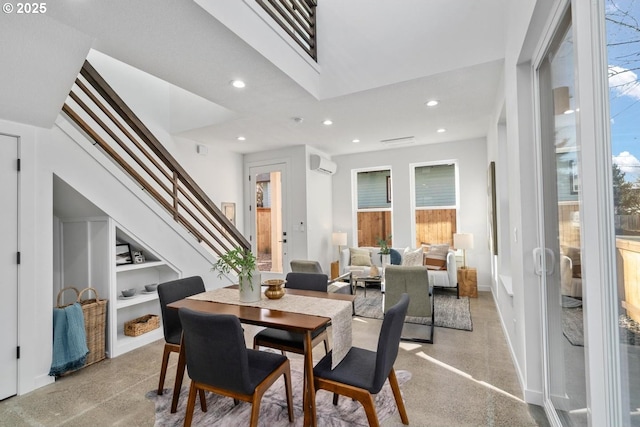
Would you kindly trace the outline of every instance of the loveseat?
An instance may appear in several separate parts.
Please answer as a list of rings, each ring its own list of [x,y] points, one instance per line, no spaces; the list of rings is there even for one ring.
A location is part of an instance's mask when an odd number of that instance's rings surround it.
[[[346,247],[341,250],[339,260],[341,274],[351,272],[354,276],[361,277],[371,276],[372,267],[375,266],[379,273],[382,274],[382,260],[379,247],[365,247],[353,248],[369,251],[370,265],[352,265],[352,248]],[[456,288],[457,295],[459,295],[459,290],[457,280],[457,272],[455,252],[449,249],[446,253],[446,257],[443,268],[439,269],[429,269],[428,275],[429,279],[429,285],[433,287]],[[405,249],[401,248],[392,248],[391,264],[402,265],[402,261],[405,254]],[[356,264],[367,264],[366,260],[365,262],[356,262]],[[423,265],[426,261],[423,254]]]

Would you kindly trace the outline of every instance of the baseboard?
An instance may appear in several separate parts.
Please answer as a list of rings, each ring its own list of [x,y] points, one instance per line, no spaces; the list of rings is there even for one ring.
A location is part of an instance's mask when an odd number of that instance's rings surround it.
[[[490,290],[497,310],[499,315],[501,327],[508,346],[510,355],[515,368],[516,374],[520,387],[523,392],[524,401],[528,403],[541,404],[534,401],[527,400],[529,395],[533,398],[536,397],[532,394],[537,392],[529,390],[525,388],[525,383],[521,368],[515,355],[510,337],[507,331],[506,326],[504,322],[504,317],[500,311],[500,307],[498,303],[496,295],[491,288]],[[541,395],[540,397],[540,402],[542,402]]]

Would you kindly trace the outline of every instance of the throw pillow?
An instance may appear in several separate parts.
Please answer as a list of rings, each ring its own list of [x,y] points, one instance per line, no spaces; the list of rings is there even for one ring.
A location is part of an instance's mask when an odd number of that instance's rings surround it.
[[[354,248],[350,248],[350,265],[355,266],[372,266],[371,259],[371,252],[366,249]]]
[[[419,266],[423,265],[422,258],[423,260],[423,251],[421,247],[414,249],[407,247],[404,251],[402,258],[402,266]]]
[[[402,255],[398,251],[394,249],[390,249],[390,261],[392,265],[401,265],[402,259]]]
[[[429,250],[425,253],[424,260],[424,264],[428,269],[433,270],[446,270],[446,261],[449,249],[449,244],[440,244],[438,245],[430,245]]]

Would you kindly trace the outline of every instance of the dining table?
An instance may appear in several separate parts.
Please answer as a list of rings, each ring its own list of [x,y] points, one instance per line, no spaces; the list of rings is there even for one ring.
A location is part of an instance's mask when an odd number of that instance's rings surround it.
[[[271,300],[262,295],[261,300],[253,303],[239,301],[238,285],[234,285],[198,294],[169,304],[167,308],[174,309],[186,308],[206,313],[235,315],[242,323],[279,329],[304,334],[304,375],[303,400],[304,426],[316,426],[315,390],[314,383],[312,345],[312,332],[331,323],[333,358],[333,367],[338,364],[351,347],[351,325],[352,305],[355,295],[302,290],[284,288],[285,294],[281,299]],[[171,408],[172,413],[176,412],[186,364],[185,347],[181,342]]]

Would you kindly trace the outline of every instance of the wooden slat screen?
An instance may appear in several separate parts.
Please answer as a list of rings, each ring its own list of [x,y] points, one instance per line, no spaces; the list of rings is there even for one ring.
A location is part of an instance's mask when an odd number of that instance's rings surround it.
[[[357,213],[358,235],[358,246],[378,246],[377,242],[379,238],[385,238],[391,234],[391,211],[362,211]],[[389,246],[392,246],[392,241],[388,241]]]
[[[73,88],[63,107],[63,112],[121,168],[139,185],[162,206],[204,246],[214,253],[220,255],[235,247],[251,248],[251,244],[223,214],[174,158],[89,63],[86,60]]]
[[[423,243],[434,244],[440,244],[447,243],[453,248],[453,234],[456,233],[456,209],[431,209],[429,210],[416,210],[416,247]]]
[[[561,246],[566,246],[580,248],[580,235],[579,214],[579,202],[570,202],[568,203],[561,203],[558,205],[559,227],[559,241]]]

